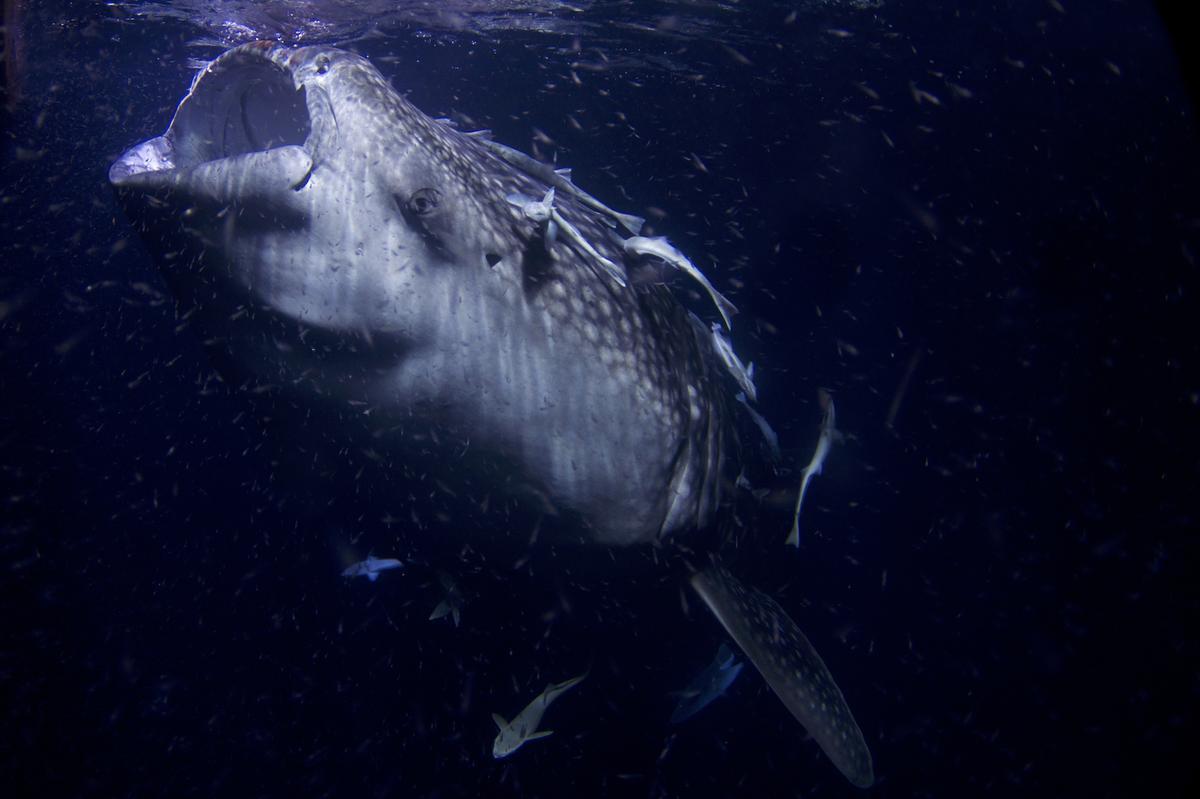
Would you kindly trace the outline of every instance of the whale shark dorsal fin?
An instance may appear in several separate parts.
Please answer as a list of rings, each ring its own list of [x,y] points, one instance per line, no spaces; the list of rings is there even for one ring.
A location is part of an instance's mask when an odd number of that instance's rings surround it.
[[[508,726],[508,722],[501,715],[497,713],[491,713],[492,717],[498,729],[503,730]]]
[[[713,565],[691,577],[692,586],[788,709],[801,723],[847,779],[857,787],[869,787],[874,781],[872,759],[862,734],[833,678],[817,652],[781,606],[765,594],[743,585],[723,567]]]

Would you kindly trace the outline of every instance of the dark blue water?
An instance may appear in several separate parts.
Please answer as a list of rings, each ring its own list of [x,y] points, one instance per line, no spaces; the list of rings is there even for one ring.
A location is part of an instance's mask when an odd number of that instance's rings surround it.
[[[1199,172],[1195,115],[1163,25],[1147,2],[1068,3],[1061,13],[1050,4],[890,2],[873,11],[826,5],[759,8],[599,4],[571,13],[567,32],[452,30],[399,22],[353,44],[431,116],[462,114],[523,150],[541,130],[584,188],[624,210],[662,209],[650,218],[741,307],[734,343],[757,367],[761,411],[778,427],[793,474],[807,461],[819,418],[817,387],[833,390],[845,439],[811,487],[800,553],[783,550],[787,508],[761,509],[729,560],[793,613],[835,673],[875,755],[878,796],[1192,796],[1200,786],[1194,751],[1200,705],[1197,492]],[[115,203],[104,176],[120,151],[164,129],[199,59],[219,52],[193,43],[217,35],[187,20],[140,17],[118,6],[9,4],[0,197],[0,720],[0,794],[18,796],[842,796],[853,792],[752,671],[687,725],[667,726],[676,691],[710,660],[723,635],[674,572],[654,568],[647,553],[597,554],[528,541],[535,519],[518,505],[439,483],[420,456],[375,458],[351,425],[222,382]],[[538,689],[592,667],[589,679],[546,717],[555,734],[498,763],[491,758],[492,712],[514,714]],[[414,561],[373,584],[338,577],[346,548]],[[426,621],[439,596],[437,568],[453,571],[468,596],[461,627]],[[704,35],[673,34],[683,23],[701,25]]]

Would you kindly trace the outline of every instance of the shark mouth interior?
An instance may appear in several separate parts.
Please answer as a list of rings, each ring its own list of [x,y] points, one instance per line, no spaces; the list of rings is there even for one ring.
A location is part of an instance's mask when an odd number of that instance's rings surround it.
[[[196,79],[189,93],[181,103],[166,134],[133,147],[112,165],[109,178],[117,185],[143,173],[182,169],[209,162],[291,145],[304,145],[310,135],[311,125],[303,87],[297,89],[289,72],[276,63],[255,52],[232,51],[209,65]]]

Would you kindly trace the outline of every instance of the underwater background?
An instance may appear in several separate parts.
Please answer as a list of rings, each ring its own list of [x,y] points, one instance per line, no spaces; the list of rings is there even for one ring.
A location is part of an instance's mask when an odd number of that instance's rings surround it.
[[[5,2],[0,221],[0,794],[7,796],[842,796],[855,794],[751,669],[694,719],[668,724],[679,691],[726,639],[674,572],[653,568],[654,553],[583,550],[537,537],[529,509],[463,491],[346,433],[347,420],[313,417],[222,381],[113,198],[106,169],[123,150],[163,131],[197,67],[229,46],[262,37],[292,44],[335,43],[363,54],[420,109],[572,169],[575,182],[615,208],[647,216],[740,307],[734,343],[756,365],[759,405],[785,446],[777,487],[792,488],[817,436],[819,387],[834,393],[844,438],[809,489],[800,550],[784,549],[791,499],[757,509],[728,561],[794,615],[835,674],[874,754],[877,797],[1197,795],[1200,670],[1197,510],[1200,391],[1196,253],[1200,252],[1200,162],[1194,104],[1165,19],[1151,2],[843,0],[797,2],[105,3]],[[510,716],[543,687],[591,669],[588,679],[546,714],[553,736],[494,761],[492,712]],[[348,561],[373,554],[409,564],[373,583],[340,577]],[[431,619],[446,573],[464,593],[461,623]],[[684,286],[678,293],[700,313],[705,300]]]

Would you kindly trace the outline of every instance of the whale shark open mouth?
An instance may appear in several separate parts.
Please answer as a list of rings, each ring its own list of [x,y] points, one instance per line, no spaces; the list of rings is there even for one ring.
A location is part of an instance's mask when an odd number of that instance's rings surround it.
[[[110,167],[110,179],[116,186],[128,186],[164,178],[162,173],[187,170],[207,163],[294,146],[307,149],[312,128],[305,87],[297,85],[287,66],[272,58],[272,53],[265,44],[262,48],[240,48],[223,55],[198,74],[164,135],[144,142],[128,151]]]

